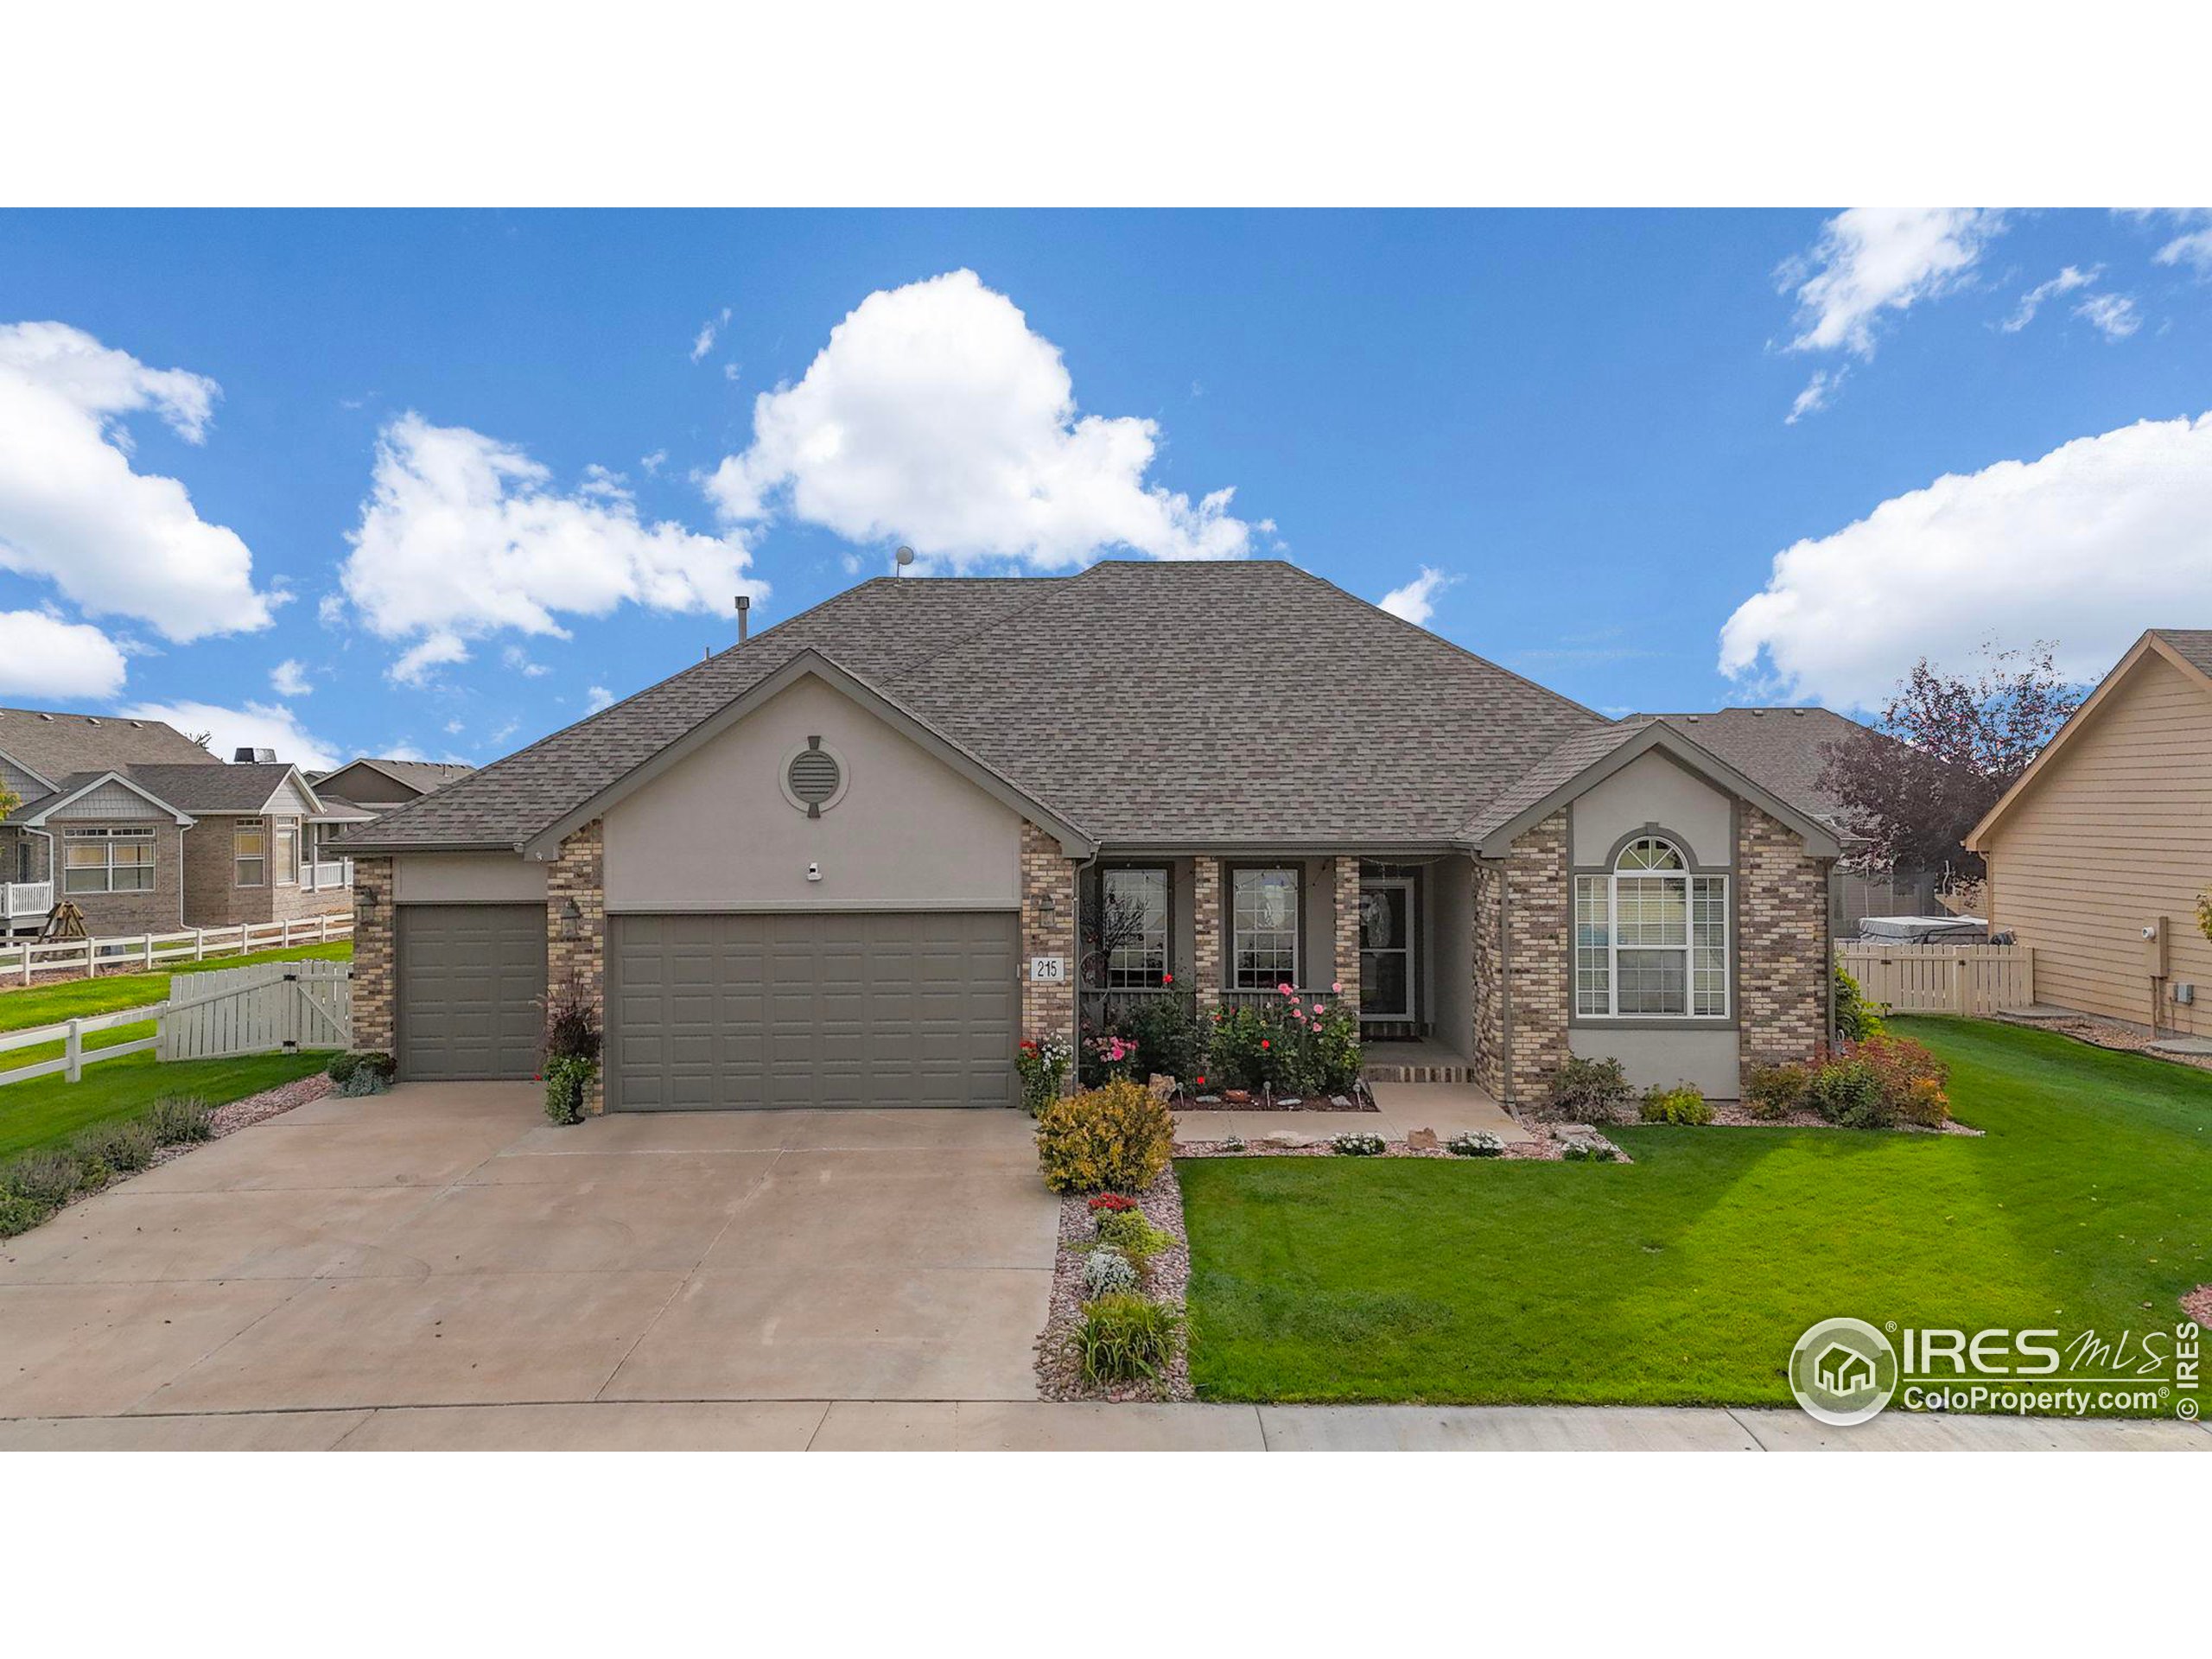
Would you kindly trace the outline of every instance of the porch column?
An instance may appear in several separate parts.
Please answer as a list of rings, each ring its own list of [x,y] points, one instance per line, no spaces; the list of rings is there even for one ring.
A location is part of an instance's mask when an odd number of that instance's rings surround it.
[[[1025,821],[1020,830],[1020,851],[1022,959],[1017,965],[1020,978],[1021,1039],[1057,1039],[1071,1046],[1075,1040],[1077,982],[1079,972],[1076,869],[1054,836]],[[1041,957],[1058,960],[1064,976],[1057,980],[1032,978],[1033,963]]]
[[[1200,855],[1193,859],[1193,938],[1195,994],[1197,1006],[1201,1014],[1210,1014],[1220,1005],[1220,994],[1224,985],[1222,864],[1217,857]]]
[[[602,820],[594,820],[567,836],[548,873],[546,905],[549,979],[549,993],[557,993],[573,979],[582,991],[600,1031],[605,1032],[606,936]],[[583,1108],[590,1115],[605,1113],[604,1065],[595,1073]],[[573,918],[567,913],[572,901],[577,912]]]
[[[1360,868],[1357,857],[1340,855],[1335,859],[1333,982],[1338,988],[1338,1000],[1355,1012],[1359,1008],[1361,998],[1359,937]]]

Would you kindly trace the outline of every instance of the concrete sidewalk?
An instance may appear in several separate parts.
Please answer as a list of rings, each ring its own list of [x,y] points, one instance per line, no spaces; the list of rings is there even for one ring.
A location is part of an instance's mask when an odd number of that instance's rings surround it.
[[[0,1420],[0,1450],[860,1451],[2212,1451],[2212,1430],[2181,1421],[2089,1421],[1889,1414],[1854,1430],[1829,1430],[1795,1410],[1567,1408],[1287,1407],[1236,1405],[1112,1406],[1020,1402],[754,1401],[706,1402],[592,1402]]]

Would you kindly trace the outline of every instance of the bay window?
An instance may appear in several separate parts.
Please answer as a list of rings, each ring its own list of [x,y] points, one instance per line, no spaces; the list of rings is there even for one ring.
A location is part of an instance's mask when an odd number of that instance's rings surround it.
[[[1610,873],[1576,876],[1573,898],[1573,1007],[1578,1017],[1725,1017],[1728,1013],[1728,877],[1693,873],[1681,850],[1663,838],[1645,836],[1624,847]]]
[[[1281,984],[1298,985],[1300,871],[1294,868],[1237,868],[1231,872],[1231,941],[1230,987],[1236,989],[1271,989]]]

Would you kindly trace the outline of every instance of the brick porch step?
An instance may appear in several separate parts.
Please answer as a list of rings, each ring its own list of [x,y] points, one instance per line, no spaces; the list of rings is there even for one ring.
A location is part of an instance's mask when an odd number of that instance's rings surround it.
[[[1471,1066],[1465,1063],[1395,1061],[1363,1065],[1362,1079],[1370,1085],[1379,1084],[1466,1084],[1472,1081]]]

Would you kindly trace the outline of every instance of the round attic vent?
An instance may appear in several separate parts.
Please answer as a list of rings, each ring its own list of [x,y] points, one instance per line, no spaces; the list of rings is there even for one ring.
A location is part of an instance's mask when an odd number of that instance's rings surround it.
[[[846,788],[846,775],[841,759],[817,737],[810,737],[806,747],[789,757],[782,780],[785,795],[793,806],[806,812],[810,818],[837,804]]]

